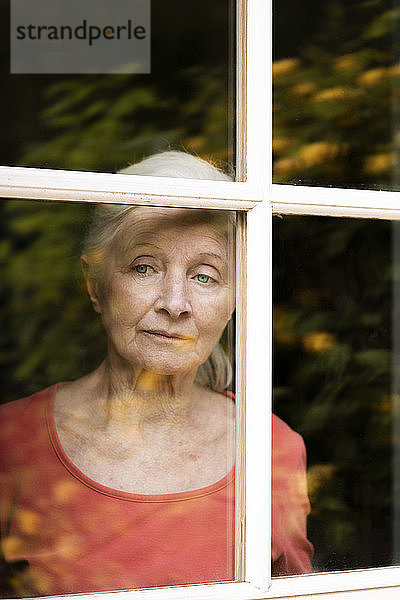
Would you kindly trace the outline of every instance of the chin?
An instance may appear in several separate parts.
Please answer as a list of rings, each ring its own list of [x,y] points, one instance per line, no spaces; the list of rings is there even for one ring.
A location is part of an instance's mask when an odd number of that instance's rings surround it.
[[[147,364],[142,366],[145,370],[156,375],[169,377],[176,376],[183,376],[187,374],[191,371],[197,371],[197,367],[170,365],[159,365],[161,364],[153,365],[149,365]]]
[[[173,376],[186,375],[191,372],[196,373],[199,366],[200,366],[197,362],[195,363],[184,360],[174,359],[176,360],[157,360],[151,359],[153,360],[141,361],[140,367],[149,372],[162,376]]]
[[[119,354],[130,364],[136,369],[143,370],[161,376],[185,376],[192,372],[196,374],[199,367],[208,357],[199,357],[197,352],[183,351],[163,351],[159,349],[155,350],[141,347],[133,352],[126,351]]]

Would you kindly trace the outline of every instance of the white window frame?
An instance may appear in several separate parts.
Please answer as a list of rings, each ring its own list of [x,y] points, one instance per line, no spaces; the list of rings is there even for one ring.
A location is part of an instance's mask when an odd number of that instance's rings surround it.
[[[237,381],[239,429],[238,449],[237,516],[236,550],[238,582],[161,588],[79,595],[84,600],[96,598],[123,600],[187,600],[250,600],[295,598],[305,600],[317,593],[320,600],[367,600],[375,598],[378,590],[380,600],[398,599],[400,591],[400,566],[339,573],[305,575],[271,579],[270,524],[270,467],[271,459],[270,436],[272,373],[271,229],[273,213],[400,219],[400,194],[396,193],[280,185],[272,185],[271,170],[272,61],[271,40],[272,9],[270,0],[238,0],[238,172],[240,182],[221,182],[12,167],[0,167],[0,197],[50,200],[130,203],[160,206],[204,207],[239,211],[239,263],[241,270],[238,279],[238,372],[245,375]]]

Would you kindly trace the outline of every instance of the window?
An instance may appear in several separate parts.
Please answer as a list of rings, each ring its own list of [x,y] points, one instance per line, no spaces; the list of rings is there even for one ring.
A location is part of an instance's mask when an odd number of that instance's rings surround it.
[[[0,464],[2,531],[2,572],[0,595],[36,596],[190,584],[234,580],[235,482],[234,338],[235,280],[235,214],[228,211],[105,204],[44,203],[5,199],[1,205],[3,232],[2,288],[4,301],[1,342],[4,379],[0,423]],[[186,154],[178,155],[180,169],[190,164],[211,167]],[[158,167],[167,168],[175,154],[157,154]]]
[[[309,523],[309,535],[316,547],[316,571],[326,572],[290,580],[273,580],[271,591],[275,588],[277,594],[304,593],[360,589],[348,594],[368,598],[367,587],[375,594],[394,596],[397,592],[398,574],[396,547],[396,451],[392,445],[396,439],[396,303],[396,269],[397,223],[394,212],[384,203],[386,193],[372,193],[383,204],[368,207],[369,191],[274,187],[276,219],[275,226],[275,409],[280,415],[293,419],[297,410],[303,424],[297,430],[308,429],[306,437],[309,455],[309,492],[316,509]],[[366,377],[357,378],[358,367],[355,362],[350,365],[344,355],[348,349],[349,361],[375,357]],[[373,293],[382,295],[375,307],[376,326],[364,320]],[[369,460],[376,461],[383,460],[380,468],[371,470],[382,480],[372,481],[367,473]],[[366,282],[374,274],[373,264],[378,268],[381,283],[385,280],[384,288]],[[291,192],[303,202],[299,211],[288,203]],[[319,446],[310,430],[319,418],[323,419],[313,432],[324,437]],[[373,432],[377,434],[379,448],[367,450]],[[362,552],[352,547],[352,543],[364,536]],[[379,354],[385,365],[378,374],[375,360]],[[373,549],[375,534],[385,540]],[[363,423],[353,418],[359,405]],[[329,417],[326,411],[331,400],[336,405]],[[354,207],[364,194],[366,207]],[[341,479],[346,469],[352,482]],[[351,461],[355,458],[357,465],[351,476]],[[365,451],[361,461],[356,458],[362,447]],[[368,532],[363,528],[362,519],[368,520]],[[347,414],[340,423],[342,408]],[[380,400],[374,405],[374,392]],[[322,207],[317,205],[321,199],[326,204]],[[379,523],[373,524],[378,513]],[[345,543],[339,542],[342,533]],[[383,504],[377,499],[381,493]],[[375,243],[368,241],[371,234]],[[349,328],[345,333],[347,317]],[[311,391],[314,383],[316,395]],[[325,426],[320,425],[326,416]],[[295,340],[292,334],[301,336]]]
[[[256,252],[258,261],[268,254],[263,244],[246,248],[246,233],[249,232],[252,240],[258,240],[251,227],[260,227],[265,209],[261,203],[262,187],[254,162],[246,168],[245,144],[247,139],[241,126],[238,137],[237,182],[196,180],[106,173],[119,167],[127,158],[120,158],[108,167],[100,162],[82,167],[103,172],[64,171],[39,168],[36,166],[82,168],[78,157],[76,163],[44,163],[43,159],[37,158],[28,164],[36,168],[27,168],[28,162],[16,152],[14,160],[4,160],[5,164],[18,162],[19,166],[5,166],[1,168],[1,194],[3,198],[65,202],[65,206],[81,206],[81,202],[103,203],[128,205],[132,203],[147,206],[196,208],[237,212],[238,223],[237,231],[238,273],[238,295],[237,312],[239,339],[236,359],[242,371],[247,360],[253,364],[252,384],[263,399],[267,397],[267,381],[258,382],[258,369],[252,357],[246,355],[246,326],[252,333],[255,329],[250,319],[246,319],[245,306],[246,300],[251,313],[252,298],[248,298],[244,283],[245,261],[253,261],[252,253]],[[236,583],[216,585],[197,586],[190,590],[190,595],[222,595],[234,593],[251,593],[255,583],[266,586],[268,571],[268,479],[256,476],[249,470],[246,492],[250,505],[249,516],[244,522],[244,478],[238,478],[237,503]],[[249,420],[253,433],[259,432],[254,441],[254,450],[260,459],[264,454],[264,473],[267,460],[268,427],[264,403],[259,404],[260,419],[255,415]],[[246,114],[243,100],[247,84],[243,54],[239,60],[240,84],[238,88],[240,121],[244,124]],[[224,134],[214,130],[217,137],[222,139],[220,146],[222,160],[229,160],[232,146],[227,125]],[[238,411],[243,415],[247,381],[242,376],[237,385]],[[188,588],[164,589],[151,589],[152,596],[187,595]],[[237,462],[240,471],[246,461],[258,470],[260,464],[240,452]],[[189,142],[186,134],[178,140],[194,151],[201,151],[200,140]],[[246,546],[257,560],[247,557],[248,564],[253,563],[253,575],[244,572]],[[257,283],[264,285],[263,303],[267,295],[267,271],[257,275]],[[266,314],[257,318],[257,333],[268,327],[268,319]],[[245,44],[245,8],[241,7],[240,36]],[[60,123],[66,123],[67,113],[46,114]],[[252,131],[253,140],[260,122],[259,118],[256,123],[246,125],[247,135]],[[241,419],[242,427],[238,434],[238,447],[243,447],[245,419]],[[63,95],[66,88],[55,83],[54,93]],[[264,498],[252,492],[251,487],[264,489]],[[68,130],[66,139],[62,134],[57,140],[57,145],[68,143]],[[75,104],[65,107],[74,121]],[[78,88],[69,80],[72,101]],[[247,222],[247,212],[251,209],[256,210],[253,217]],[[193,69],[195,80],[201,82],[201,73]],[[260,518],[256,518],[258,502],[263,508]],[[208,108],[210,96],[206,89],[204,101]],[[192,118],[196,117],[193,105],[188,108]],[[256,14],[247,21],[256,26]],[[229,81],[229,74],[225,74],[224,87]],[[263,102],[263,119],[268,114]],[[221,119],[216,114],[216,123],[221,127]],[[258,569],[257,564],[261,560],[265,568]],[[135,595],[150,593],[136,590]],[[253,542],[245,546],[244,542],[253,538]],[[260,357],[255,347],[252,355]],[[264,162],[265,153],[257,159]],[[262,31],[257,31],[257,36],[262,36]],[[251,103],[246,106],[252,112]],[[54,211],[64,205],[58,204]],[[37,139],[34,131],[32,139]],[[44,148],[42,144],[38,156]],[[252,582],[245,582],[250,577]],[[205,146],[202,151],[207,154]]]
[[[308,453],[308,473],[309,493],[312,509],[308,522],[308,535],[315,548],[313,564],[315,573],[396,565],[396,447],[395,416],[396,344],[393,338],[396,331],[396,221],[303,216],[275,217],[274,230],[274,348],[274,411],[304,436]]]
[[[336,573],[297,579],[297,593],[354,590],[348,597],[396,596],[398,581],[396,541],[396,376],[396,253],[397,203],[395,118],[397,102],[396,48],[397,15],[387,3],[347,5],[339,1],[310,6],[307,15],[289,2],[275,4],[274,84],[274,180],[278,185],[273,186],[271,197],[275,214],[275,386],[274,410],[293,417],[301,413],[302,427],[309,428],[306,438],[309,454],[309,483],[316,509],[310,520],[310,536],[316,545],[315,571]],[[346,351],[349,361],[371,358],[384,357],[386,366],[378,375],[374,367],[357,382],[358,365],[347,363]],[[375,307],[376,326],[368,321],[371,293],[382,294]],[[380,468],[371,469],[383,479],[374,481],[367,475],[369,457],[374,461],[384,460]],[[367,282],[377,265],[384,288]],[[310,431],[320,418],[318,430],[323,436],[320,446]],[[372,429],[379,437],[378,448],[366,450],[371,442]],[[357,400],[363,398],[360,406],[363,423],[356,418]],[[275,589],[287,594],[292,586],[281,583]],[[345,403],[347,414],[342,423],[340,415]],[[352,459],[359,464],[350,476]],[[383,543],[374,543],[374,535],[382,536]],[[330,400],[336,406],[328,418]],[[372,396],[376,392],[380,402],[374,405]],[[381,403],[387,398],[385,418]],[[355,458],[364,447],[363,460]],[[353,540],[363,548],[352,549]],[[370,190],[392,190],[391,194]],[[369,391],[361,392],[365,383]],[[377,498],[382,493],[383,505]],[[379,523],[373,523],[379,513]]]
[[[84,72],[53,70],[49,72],[18,72],[10,74],[8,34],[2,43],[2,77],[9,94],[5,106],[9,119],[1,135],[2,165],[105,172],[115,172],[145,156],[171,149],[184,148],[189,152],[211,158],[215,161],[234,163],[234,127],[233,96],[235,84],[231,56],[234,51],[234,11],[229,0],[224,0],[216,6],[209,2],[191,8],[178,0],[171,2],[167,8],[160,0],[151,2],[151,24],[149,20],[150,2],[129,3],[124,13],[124,3],[118,5],[118,15],[110,13],[106,2],[101,9],[115,26],[123,26],[130,16],[133,26],[137,20],[146,29],[144,43],[151,44],[151,72],[99,72],[94,69]],[[18,43],[30,45],[33,53],[40,40],[23,39]],[[9,6],[2,6],[2,21],[9,22]],[[92,14],[79,16],[89,28]],[[17,18],[21,6],[17,3],[10,4]],[[57,46],[48,46],[48,51],[57,53]],[[48,14],[57,22],[57,15],[48,10]],[[48,24],[44,13],[42,27]],[[32,38],[38,37],[37,31],[33,29]],[[97,48],[93,39],[91,49]],[[40,33],[45,38],[47,29]]]
[[[265,473],[269,472],[270,454],[268,443],[270,436],[269,421],[266,417],[266,399],[271,397],[272,332],[271,271],[271,233],[272,213],[337,217],[398,219],[397,194],[384,192],[280,185],[271,186],[269,133],[271,129],[270,108],[271,92],[268,81],[270,59],[271,19],[266,3],[256,0],[238,5],[237,123],[237,181],[233,183],[185,180],[107,173],[108,167],[100,168],[100,173],[2,166],[0,192],[2,197],[77,202],[82,201],[164,206],[194,207],[236,211],[238,215],[237,251],[239,264],[237,309],[238,337],[237,361],[239,377],[237,384],[239,422],[237,463],[239,474],[237,490],[236,531],[236,582],[185,587],[136,590],[131,594],[137,597],[166,598],[274,598],[305,597],[317,592],[323,598],[372,598],[378,589],[383,598],[395,598],[400,588],[400,573],[397,567],[274,579],[270,579],[269,518],[270,485]],[[77,165],[49,165],[77,169]]]

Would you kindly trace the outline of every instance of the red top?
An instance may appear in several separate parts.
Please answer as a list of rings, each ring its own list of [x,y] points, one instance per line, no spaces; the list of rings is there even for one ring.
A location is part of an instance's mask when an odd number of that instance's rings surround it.
[[[60,443],[54,422],[53,403],[57,385],[29,397],[0,407],[0,481],[1,493],[0,516],[2,557],[0,554],[0,591],[2,596],[16,596],[47,595],[211,582],[234,580],[234,471],[213,485],[193,491],[162,495],[141,495],[119,491],[99,484],[87,477],[69,460]],[[275,416],[275,435],[279,433],[280,445],[286,450],[277,458],[282,467],[274,470],[278,487],[276,511],[274,508],[273,558],[280,571],[287,573],[310,571],[311,546],[305,536],[305,516],[309,506],[305,490],[291,484],[304,476],[304,447],[301,438]],[[292,493],[293,501],[288,501],[288,493]]]

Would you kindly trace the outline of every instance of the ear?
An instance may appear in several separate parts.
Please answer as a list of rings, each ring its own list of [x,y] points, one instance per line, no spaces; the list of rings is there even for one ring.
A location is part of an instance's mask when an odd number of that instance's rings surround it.
[[[85,255],[81,255],[81,266],[82,270],[85,280],[87,290],[94,309],[97,313],[101,314],[102,310],[101,305],[99,294],[99,283],[97,279],[96,280],[91,272],[90,263],[88,257]]]

